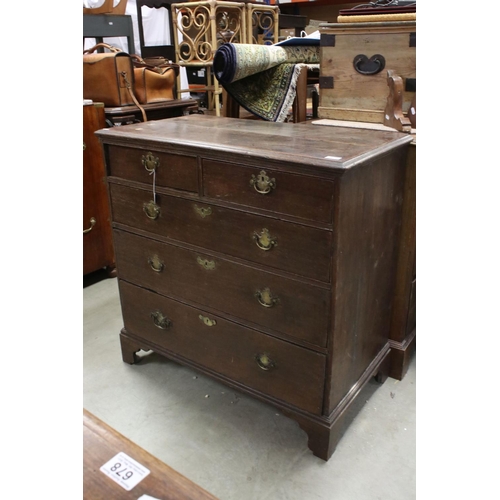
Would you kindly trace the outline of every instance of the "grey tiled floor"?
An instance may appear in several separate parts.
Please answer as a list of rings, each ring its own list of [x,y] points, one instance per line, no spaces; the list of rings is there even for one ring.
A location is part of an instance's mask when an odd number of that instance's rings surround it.
[[[118,336],[122,323],[117,280],[96,273],[84,278],[83,303],[83,358],[84,407],[162,461],[222,500],[317,500],[411,500],[416,498],[416,362],[414,357],[404,380],[398,381],[390,378],[381,386],[374,381],[369,383],[358,399],[358,404],[351,414],[353,418],[331,459],[325,462],[312,455],[307,446],[307,437],[297,424],[269,405],[233,390],[192,370],[153,354],[146,355],[138,365],[122,363]]]

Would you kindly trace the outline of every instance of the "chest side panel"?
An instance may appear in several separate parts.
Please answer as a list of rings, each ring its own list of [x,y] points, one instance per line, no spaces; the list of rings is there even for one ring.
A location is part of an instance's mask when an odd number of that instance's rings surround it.
[[[341,180],[337,217],[338,230],[334,269],[332,342],[330,388],[327,408],[330,413],[354,386],[371,362],[388,342],[390,328],[397,256],[397,245],[401,223],[401,209],[403,197],[404,167],[407,148],[402,149],[355,169]]]

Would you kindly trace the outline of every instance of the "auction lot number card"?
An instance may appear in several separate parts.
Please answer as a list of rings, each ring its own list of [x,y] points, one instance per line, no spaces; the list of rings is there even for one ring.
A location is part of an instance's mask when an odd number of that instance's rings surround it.
[[[150,470],[149,470],[123,452],[119,452],[119,453],[102,466],[101,466],[100,470],[126,490],[129,491],[150,473]]]

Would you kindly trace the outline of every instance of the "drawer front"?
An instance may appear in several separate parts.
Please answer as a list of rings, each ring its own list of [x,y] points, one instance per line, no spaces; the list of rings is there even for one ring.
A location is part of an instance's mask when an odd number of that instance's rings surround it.
[[[318,222],[330,223],[332,218],[333,198],[333,182],[300,175],[278,172],[266,168],[250,167],[244,167],[233,164],[208,160],[203,160],[203,173],[204,195],[210,197],[247,206],[260,208]]]
[[[120,280],[120,292],[125,328],[128,332],[251,388],[315,414],[321,415],[325,369],[325,356],[246,328],[206,313]]]
[[[321,288],[278,276],[255,268],[235,263],[203,253],[191,251],[121,231],[115,230],[114,239],[120,278],[168,296],[196,302],[221,311],[249,322],[267,327],[281,333],[304,340],[325,348],[329,318],[329,291]]]
[[[152,200],[152,192],[111,184],[110,189],[112,203],[113,221],[173,239],[251,261],[260,264],[326,282],[330,281],[330,248],[332,235],[330,231],[313,228],[207,204],[165,195],[157,195],[156,200],[158,211],[154,215],[155,219],[148,218],[144,210],[144,204]]]
[[[153,184],[153,171],[155,171],[155,180],[156,186],[166,187],[185,191],[198,192],[198,171],[197,158],[193,156],[186,156],[133,148],[122,147],[109,145],[107,149],[108,153],[108,175],[151,185]]]

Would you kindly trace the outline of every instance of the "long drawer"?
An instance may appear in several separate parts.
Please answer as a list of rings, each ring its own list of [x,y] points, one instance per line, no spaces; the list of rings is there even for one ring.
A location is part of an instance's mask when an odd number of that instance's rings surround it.
[[[125,330],[173,353],[216,372],[246,386],[315,414],[321,414],[323,394],[326,356],[241,326],[212,315],[208,315],[203,311],[164,297],[155,293],[120,280],[119,284]]]
[[[331,231],[314,228],[235,210],[165,195],[157,195],[154,210],[147,204],[152,201],[152,192],[144,190],[132,188],[110,183],[110,194],[112,203],[113,221],[169,238],[244,259],[267,266],[325,282],[330,282],[330,251],[332,235]]]
[[[245,167],[234,164],[203,159],[203,176],[204,196],[211,197],[247,206],[256,207],[294,216],[308,220],[328,223],[332,220],[334,186],[333,182],[302,175],[298,175],[276,171],[265,168]]]
[[[327,332],[329,320],[329,290],[282,277],[261,270],[207,254],[191,251],[119,230],[114,230],[114,239],[120,278],[172,297],[177,297],[213,308],[258,325],[264,326],[287,335],[298,338],[319,346],[326,346]]]
[[[151,185],[153,184],[153,171],[155,171],[154,179],[156,186],[166,187],[193,192],[198,192],[198,165],[196,156],[181,155],[126,147],[108,146],[108,175],[122,178]]]

